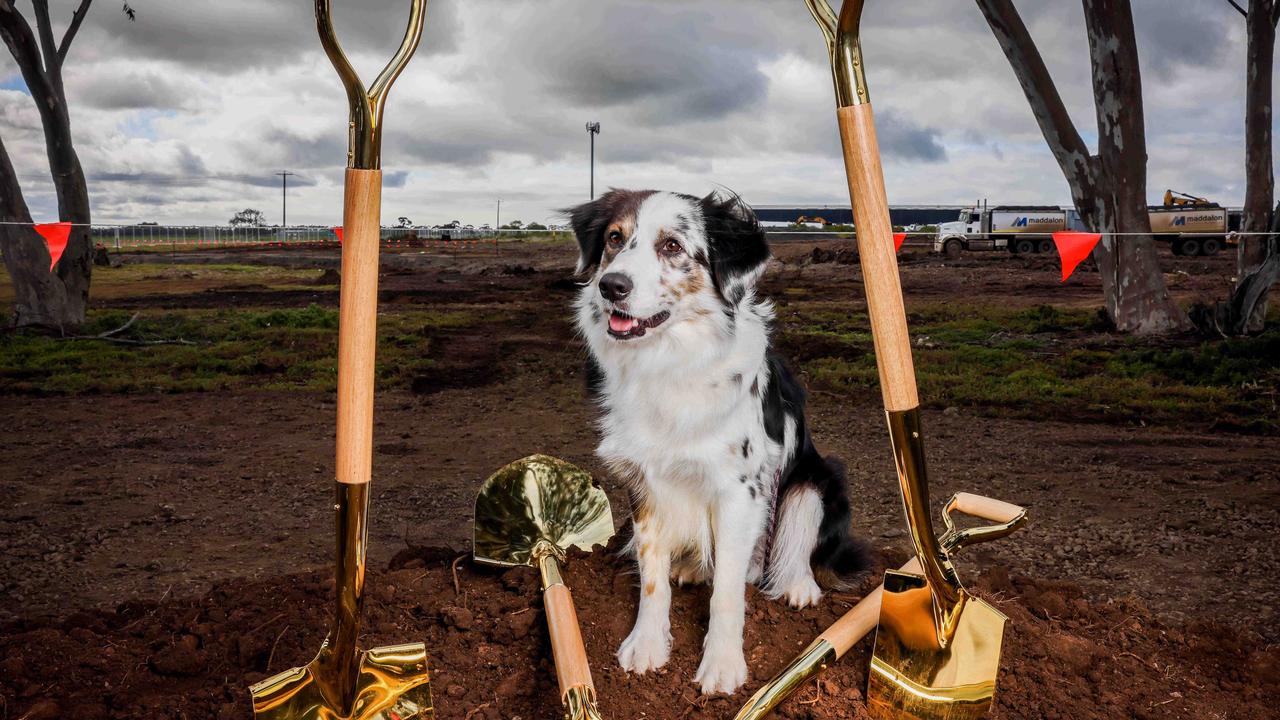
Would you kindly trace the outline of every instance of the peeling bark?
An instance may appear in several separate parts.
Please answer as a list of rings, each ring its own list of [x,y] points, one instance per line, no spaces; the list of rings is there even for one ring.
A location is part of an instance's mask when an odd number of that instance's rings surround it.
[[[1280,4],[1273,0],[1250,0],[1247,17],[1246,101],[1245,116],[1246,186],[1241,230],[1245,232],[1264,232],[1272,226],[1272,206],[1275,201],[1273,159],[1273,71],[1276,25],[1280,12]],[[1258,288],[1258,272],[1268,260],[1273,244],[1270,237],[1244,235],[1240,243],[1237,258],[1237,294],[1250,293],[1257,298],[1247,306],[1254,308],[1242,327],[1245,332],[1259,332],[1265,328],[1269,286]]]
[[[1073,201],[1086,225],[1096,232],[1151,232],[1146,206],[1146,152],[1140,74],[1129,0],[1083,0],[1090,47],[1099,141],[1098,154],[1092,154],[1071,120],[1055,84],[1031,36],[1011,0],[976,0],[1023,90],[1042,133],[1071,190]],[[1151,238],[1126,236],[1122,241],[1107,235],[1093,253],[1101,274],[1106,311],[1119,331],[1139,333],[1162,333],[1186,328],[1186,316],[1169,295]]]

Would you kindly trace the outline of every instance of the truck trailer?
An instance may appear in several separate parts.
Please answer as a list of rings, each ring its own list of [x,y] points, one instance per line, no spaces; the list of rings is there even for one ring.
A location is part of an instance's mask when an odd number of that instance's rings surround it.
[[[954,258],[969,250],[1005,250],[1018,254],[1053,251],[1052,233],[1064,230],[1081,231],[1086,230],[1076,211],[1052,206],[1000,206],[989,208],[980,205],[962,210],[957,221],[939,224],[933,250]],[[1153,238],[1170,243],[1175,256],[1216,255],[1231,236],[1230,232],[1233,219],[1226,209],[1212,203],[1189,203],[1175,206],[1148,206]]]

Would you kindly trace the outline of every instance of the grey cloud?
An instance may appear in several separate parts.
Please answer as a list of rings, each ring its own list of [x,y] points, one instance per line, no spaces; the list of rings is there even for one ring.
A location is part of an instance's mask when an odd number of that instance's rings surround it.
[[[143,71],[131,71],[125,74],[104,76],[96,73],[91,77],[79,78],[79,68],[73,66],[70,71],[71,79],[69,93],[80,104],[97,109],[116,110],[150,109],[173,110],[188,108],[194,105],[198,89],[189,85],[180,84],[155,72]]]
[[[532,26],[506,51],[507,59],[518,55],[523,62],[507,69],[529,79],[540,94],[578,106],[600,109],[624,107],[649,123],[660,126],[719,119],[760,102],[767,90],[767,80],[758,67],[763,58],[777,52],[777,42],[747,14],[724,6],[707,10],[707,6],[670,3],[559,3],[554,13],[547,8],[531,17]],[[564,16],[573,16],[573,26],[591,29],[568,40],[546,40],[564,32]]]
[[[935,128],[920,126],[909,119],[893,112],[881,113],[877,125],[878,136],[883,154],[888,157],[911,161],[917,161],[934,163],[945,162],[947,158],[946,150],[941,141],[941,131]]]
[[[1165,80],[1175,79],[1180,69],[1210,66],[1221,63],[1231,45],[1222,41],[1232,32],[1228,24],[1236,24],[1242,30],[1244,26],[1244,18],[1223,0],[1206,3],[1169,2],[1165,0],[1137,0],[1134,4],[1136,36],[1145,71]]]
[[[346,163],[347,135],[339,129],[331,130],[315,137],[304,136],[290,128],[272,124],[258,135],[244,138],[237,143],[237,152],[246,163],[256,166],[268,165],[298,169],[317,169]]]
[[[133,187],[204,188],[217,184],[244,185],[258,187],[279,188],[282,180],[272,174],[239,174],[235,173],[196,175],[179,173],[119,171],[95,171],[87,174],[87,180],[91,183],[123,183]],[[289,187],[308,187],[317,185],[317,180],[305,175],[294,175],[289,178]],[[399,183],[403,186],[404,176],[394,177]],[[393,177],[399,174],[391,173]]]
[[[137,21],[130,22],[114,4],[96,4],[72,51],[72,57],[92,46],[100,50],[110,46],[109,56],[168,61],[205,70],[229,71],[277,66],[297,61],[302,55],[325,63],[317,36],[312,3],[289,0],[226,0],[214,3],[143,0],[135,5]],[[384,64],[402,37],[408,16],[408,3],[391,0],[362,0],[358,3],[333,2],[334,22],[340,41],[350,55],[375,55]],[[435,0],[429,4],[421,55],[448,54],[457,50],[458,25],[455,3],[461,0]],[[54,0],[51,11],[55,18],[69,18],[77,3],[72,0]]]

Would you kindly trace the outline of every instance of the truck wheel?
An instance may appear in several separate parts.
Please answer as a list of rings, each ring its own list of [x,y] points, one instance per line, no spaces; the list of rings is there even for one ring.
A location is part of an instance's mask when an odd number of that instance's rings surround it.
[[[952,238],[944,243],[943,252],[946,257],[951,259],[955,259],[960,257],[964,249],[961,240]]]
[[[1011,244],[1011,249],[1014,254],[1027,254],[1033,252],[1035,248],[1034,243],[1029,239],[1018,239]]]
[[[1183,256],[1193,257],[1199,255],[1201,252],[1201,242],[1197,239],[1183,239],[1181,248]]]
[[[1048,253],[1052,251],[1054,247],[1053,241],[1048,239],[1041,239],[1037,244],[1036,252],[1041,253]]]
[[[1221,242],[1216,238],[1206,238],[1201,242],[1200,254],[1204,256],[1212,256],[1218,254],[1221,249]]]

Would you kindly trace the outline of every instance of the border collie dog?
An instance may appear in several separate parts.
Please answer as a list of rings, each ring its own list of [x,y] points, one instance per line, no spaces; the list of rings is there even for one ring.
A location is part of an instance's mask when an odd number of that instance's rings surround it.
[[[771,255],[754,213],[736,196],[699,198],[667,192],[614,190],[587,204],[568,210],[580,249],[578,273],[593,272],[576,300],[576,323],[590,350],[589,381],[601,409],[599,456],[612,472],[627,482],[633,503],[633,538],[629,549],[638,561],[641,591],[635,627],[618,650],[618,660],[626,671],[641,673],[664,666],[670,656],[670,582],[711,582],[710,622],[696,679],[704,693],[733,693],[748,679],[743,647],[746,582],[758,584],[767,595],[803,608],[822,597],[814,574],[841,579],[866,567],[861,545],[850,537],[851,514],[842,465],[818,454],[804,423],[804,391],[769,344],[772,304],[755,296],[755,286]]]

